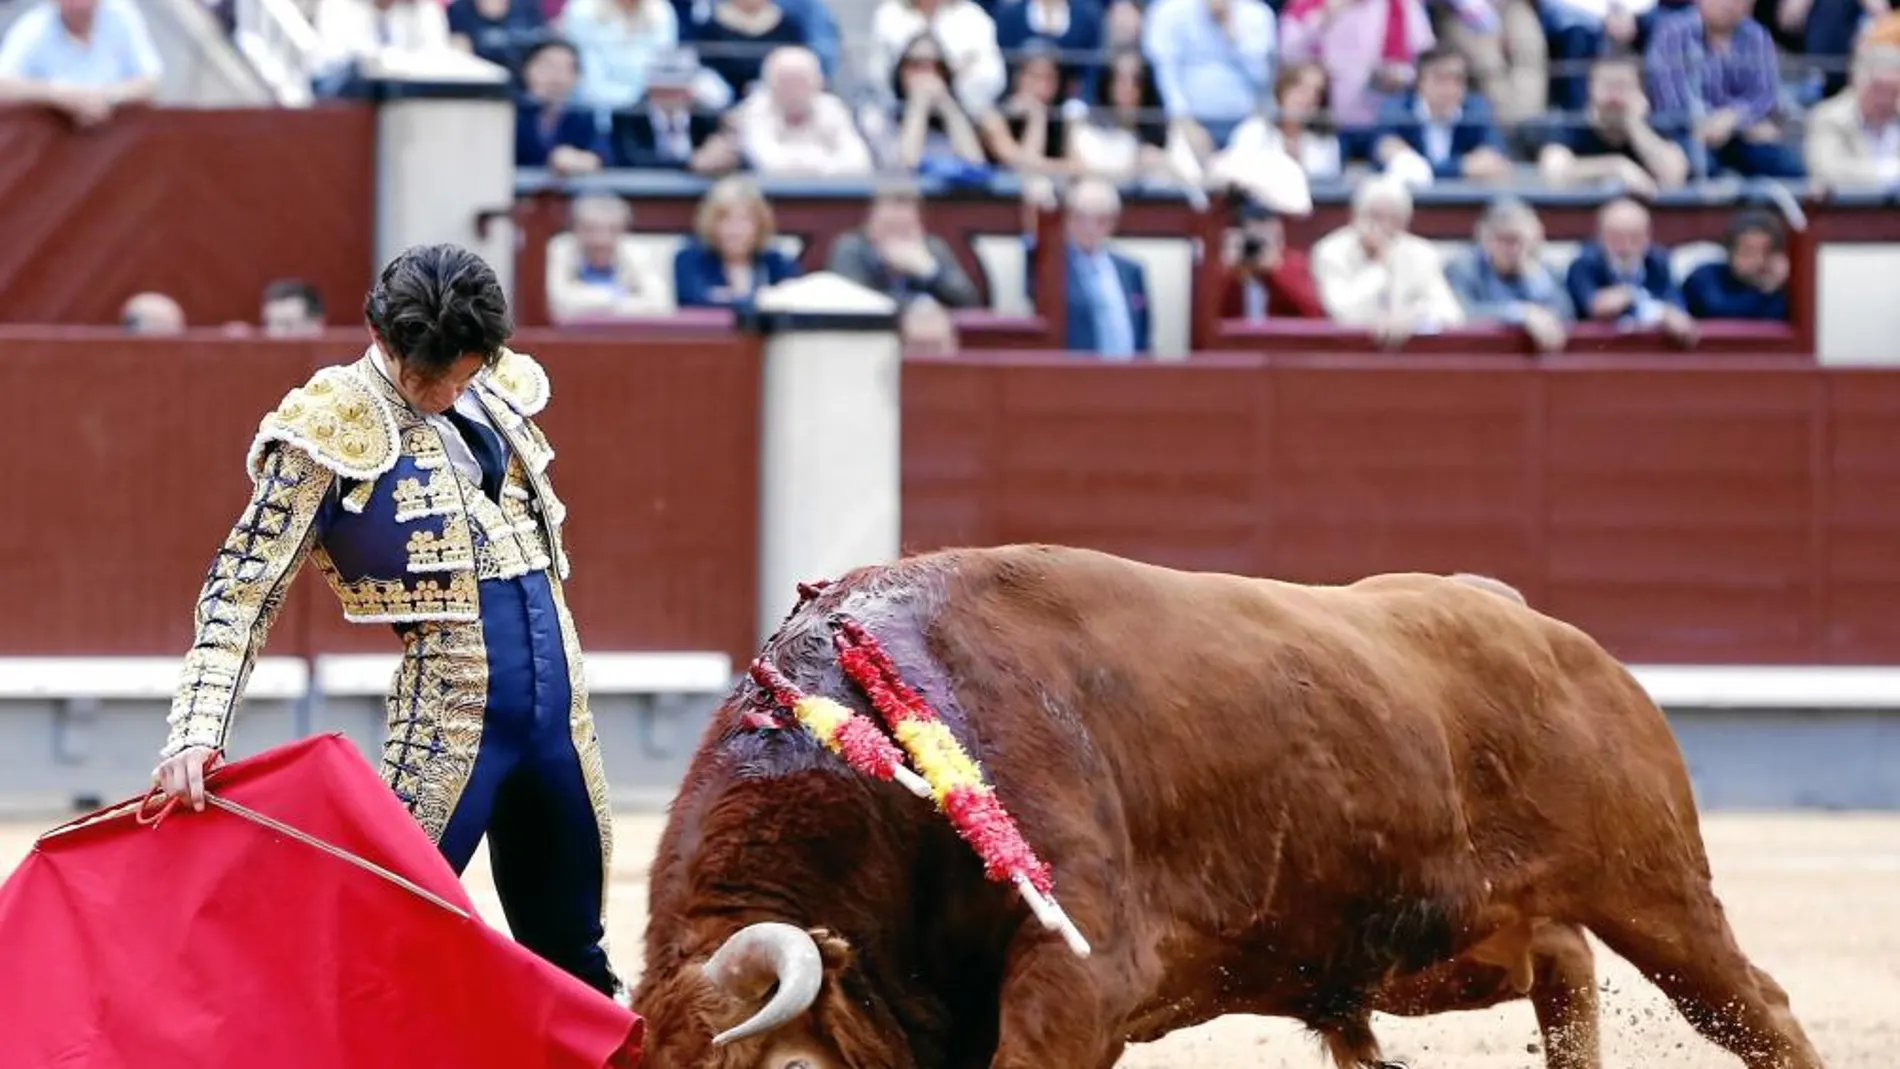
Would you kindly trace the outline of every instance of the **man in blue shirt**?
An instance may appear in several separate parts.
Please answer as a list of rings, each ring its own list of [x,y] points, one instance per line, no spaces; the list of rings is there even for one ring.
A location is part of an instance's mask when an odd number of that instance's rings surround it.
[[[1277,52],[1274,11],[1261,0],[1160,0],[1149,9],[1143,42],[1166,112],[1173,123],[1192,123],[1206,133],[1206,147],[1223,147],[1237,124],[1254,113],[1270,87],[1270,57]]]
[[[1684,311],[1682,293],[1675,281],[1667,250],[1652,242],[1650,213],[1644,206],[1628,197],[1609,201],[1598,213],[1598,239],[1584,246],[1570,265],[1565,281],[1579,318],[1612,323],[1625,330],[1659,328],[1679,342],[1688,343],[1694,338],[1694,320]]]
[[[163,68],[145,21],[132,0],[43,0],[18,18],[0,43],[0,102],[40,104],[66,113],[81,127],[105,122],[120,105],[152,100],[157,91]]]
[[[1539,352],[1556,352],[1565,347],[1568,323],[1574,318],[1574,308],[1564,283],[1540,258],[1544,230],[1534,211],[1524,201],[1508,196],[1493,200],[1480,217],[1476,229],[1477,247],[1450,262],[1444,271],[1470,322],[1494,321],[1523,329]]]
[[[1502,181],[1510,179],[1514,170],[1486,100],[1469,92],[1467,62],[1461,54],[1441,46],[1420,55],[1416,89],[1386,102],[1374,140],[1374,155],[1382,170],[1401,154],[1414,153],[1430,164],[1434,178]]]
[[[1776,217],[1756,208],[1738,213],[1729,226],[1726,240],[1727,260],[1704,264],[1690,273],[1682,286],[1687,311],[1697,319],[1717,319],[1785,321],[1789,318],[1787,283],[1789,268],[1784,228]]]
[[[1066,323],[1065,348],[1072,352],[1094,354],[1108,361],[1129,361],[1151,350],[1151,329],[1144,270],[1137,262],[1112,252],[1109,245],[1119,217],[1120,197],[1113,185],[1094,177],[1077,181],[1069,190],[1065,220],[1066,292],[1064,296]],[[1033,254],[1026,280],[1030,298],[1035,300]]]

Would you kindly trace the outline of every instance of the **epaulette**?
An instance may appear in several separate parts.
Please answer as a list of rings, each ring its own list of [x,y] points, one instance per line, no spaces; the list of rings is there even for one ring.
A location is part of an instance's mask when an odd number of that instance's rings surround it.
[[[504,347],[496,364],[485,372],[483,378],[489,391],[524,418],[531,418],[544,409],[552,392],[545,370],[531,357]]]
[[[254,480],[259,473],[263,452],[270,442],[282,442],[298,447],[323,467],[352,480],[371,480],[394,467],[401,445],[395,418],[389,406],[344,365],[320,368],[306,384],[291,391],[275,409],[263,418],[247,458],[246,469]]]

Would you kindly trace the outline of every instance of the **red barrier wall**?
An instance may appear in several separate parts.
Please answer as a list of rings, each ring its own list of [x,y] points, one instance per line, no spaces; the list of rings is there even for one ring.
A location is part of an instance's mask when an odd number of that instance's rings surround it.
[[[1185,365],[1105,365],[1064,356],[982,356],[909,362],[903,387],[905,548],[1038,540],[1089,545],[1166,564],[1327,582],[1408,568],[1487,571],[1522,587],[1539,607],[1588,629],[1623,657],[1640,662],[1895,663],[1900,650],[1900,372],[1826,369],[1771,358],[1603,357],[1532,361],[1503,357],[1207,357]],[[190,607],[205,566],[247,491],[240,463],[259,415],[317,364],[353,356],[362,342],[349,332],[306,344],[213,338],[127,339],[108,332],[0,332],[0,449],[10,458],[7,505],[0,512],[0,653],[178,653],[189,639]],[[555,479],[571,506],[572,597],[585,641],[594,648],[716,648],[741,656],[754,646],[759,369],[756,342],[737,336],[594,337],[530,334],[519,341],[548,364],[556,393],[543,421],[558,450]],[[280,653],[392,648],[381,629],[343,626],[330,596],[308,580],[293,596],[271,646]]]
[[[191,607],[211,555],[246,499],[242,460],[260,417],[317,365],[353,357],[362,342],[347,335],[310,343],[222,339],[127,339],[103,332],[29,333],[0,331],[0,454],[9,457],[8,503],[0,512],[0,653],[170,654],[183,652],[190,639]],[[746,649],[753,645],[759,374],[756,342],[739,336],[693,341],[547,338],[529,334],[517,342],[545,362],[555,387],[542,422],[558,450],[553,476],[570,509],[571,600],[584,641],[597,649]],[[279,653],[394,649],[386,629],[343,624],[334,599],[312,572],[292,591],[269,646]]]
[[[173,295],[194,325],[257,320],[260,290],[275,277],[298,275],[315,283],[331,305],[332,322],[356,323],[373,268],[374,112],[366,107],[321,107],[309,109],[132,109],[97,129],[77,134],[68,121],[37,108],[0,108],[0,323],[114,324],[125,298],[144,289]]]
[[[906,549],[1033,540],[1079,543],[1172,565],[1332,583],[1386,570],[1481,570],[1519,585],[1538,607],[1587,629],[1622,657],[1639,662],[1891,663],[1900,659],[1900,493],[1900,375],[1737,360],[1583,358],[1557,361],[1404,357],[1212,358],[1184,366],[1117,367],[1049,357],[913,361],[907,368],[904,421]]]

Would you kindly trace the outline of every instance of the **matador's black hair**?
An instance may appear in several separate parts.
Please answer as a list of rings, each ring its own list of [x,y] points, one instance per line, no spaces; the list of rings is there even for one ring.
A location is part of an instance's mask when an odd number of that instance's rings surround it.
[[[513,332],[512,319],[498,279],[491,267],[476,254],[454,244],[411,247],[386,265],[365,301],[365,319],[398,359],[427,378],[444,374],[465,354],[480,354],[489,365],[499,357],[500,349]]]

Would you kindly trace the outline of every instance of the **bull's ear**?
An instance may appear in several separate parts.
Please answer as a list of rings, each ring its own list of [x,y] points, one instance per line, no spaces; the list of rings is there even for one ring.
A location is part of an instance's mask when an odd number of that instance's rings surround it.
[[[855,952],[847,940],[829,929],[821,927],[807,929],[819,949],[825,967],[825,971],[829,974],[849,966],[855,958]]]

